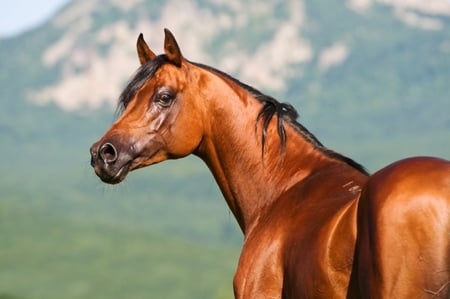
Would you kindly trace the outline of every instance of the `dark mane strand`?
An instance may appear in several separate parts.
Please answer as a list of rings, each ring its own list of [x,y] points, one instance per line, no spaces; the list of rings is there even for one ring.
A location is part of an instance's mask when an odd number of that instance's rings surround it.
[[[143,65],[138,69],[121,94],[119,98],[117,109],[117,114],[121,114],[125,110],[127,106],[134,97],[139,89],[141,89],[145,82],[152,78],[156,72],[160,67],[166,63],[168,63],[168,58],[164,55],[160,55]]]
[[[265,143],[267,135],[267,129],[270,122],[274,116],[276,116],[277,122],[277,131],[281,141],[281,146],[282,150],[284,150],[287,138],[283,122],[284,119],[291,121],[297,119],[298,114],[294,107],[287,103],[280,103],[272,97],[266,96],[261,96],[257,99],[263,103],[263,107],[259,113],[257,117],[257,124],[260,120],[263,123],[261,140],[262,146],[262,150],[264,154]]]
[[[199,67],[222,76],[237,84],[246,90],[254,97],[262,103],[263,107],[257,117],[257,123],[262,120],[262,133],[261,137],[262,147],[262,153],[264,154],[266,140],[267,138],[267,130],[270,122],[276,115],[277,123],[277,131],[280,138],[282,151],[285,148],[287,137],[284,125],[284,121],[286,121],[292,125],[314,148],[320,151],[329,157],[339,160],[347,164],[365,174],[369,174],[368,173],[364,166],[345,156],[325,147],[316,137],[297,121],[298,113],[292,105],[288,103],[281,103],[275,99],[262,93],[253,87],[241,82],[228,74],[209,66],[197,63],[189,62]]]

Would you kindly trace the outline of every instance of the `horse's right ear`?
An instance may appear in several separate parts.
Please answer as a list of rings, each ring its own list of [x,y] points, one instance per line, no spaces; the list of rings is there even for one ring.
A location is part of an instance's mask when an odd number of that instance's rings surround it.
[[[139,60],[141,64],[142,65],[156,57],[156,55],[148,46],[143,37],[143,34],[141,33],[138,38],[137,43],[137,50],[139,58]]]

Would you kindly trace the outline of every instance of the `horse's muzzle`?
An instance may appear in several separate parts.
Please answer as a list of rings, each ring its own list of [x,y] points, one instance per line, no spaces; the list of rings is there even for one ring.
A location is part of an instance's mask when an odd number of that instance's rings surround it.
[[[100,140],[92,145],[90,149],[91,157],[91,165],[94,169],[98,177],[104,182],[110,184],[117,184],[124,180],[129,171],[131,159],[130,154],[120,150],[122,147],[119,143],[112,141],[106,141]]]

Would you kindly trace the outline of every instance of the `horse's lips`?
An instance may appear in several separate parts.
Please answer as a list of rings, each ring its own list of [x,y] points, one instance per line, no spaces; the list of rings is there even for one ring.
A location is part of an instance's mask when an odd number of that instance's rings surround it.
[[[130,164],[128,163],[124,165],[123,165],[116,173],[112,175],[104,171],[97,171],[97,169],[96,168],[96,173],[99,178],[105,183],[112,184],[117,184],[123,181],[127,175],[130,169]]]
[[[118,183],[124,180],[127,175],[129,171],[129,164],[125,164],[124,166],[120,168],[116,175],[113,178],[118,180]]]

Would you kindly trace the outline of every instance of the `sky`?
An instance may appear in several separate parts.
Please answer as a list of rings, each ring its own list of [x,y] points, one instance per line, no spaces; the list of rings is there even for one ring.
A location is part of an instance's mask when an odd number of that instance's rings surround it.
[[[34,27],[40,24],[50,17],[59,9],[71,0],[0,0],[0,38],[11,37]]]

